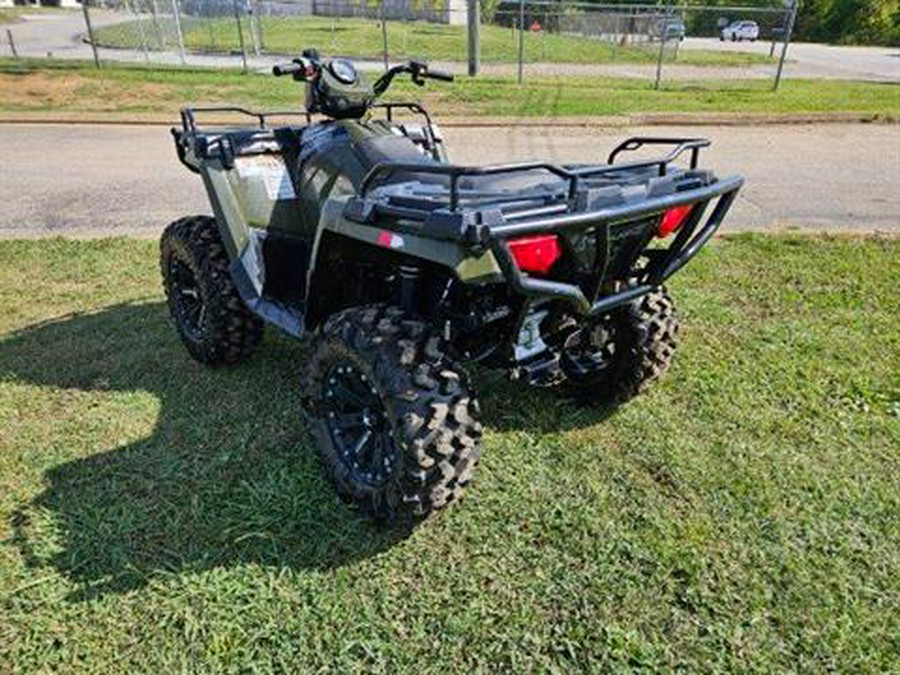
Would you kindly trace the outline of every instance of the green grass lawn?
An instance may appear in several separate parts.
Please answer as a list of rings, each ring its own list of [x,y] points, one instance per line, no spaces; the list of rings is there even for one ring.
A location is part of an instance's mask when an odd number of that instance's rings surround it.
[[[381,59],[384,51],[382,29],[379,21],[355,18],[342,18],[335,21],[322,17],[262,17],[260,21],[261,50],[267,53],[297,55],[306,47],[316,47],[326,54],[369,59]],[[613,62],[656,62],[658,43],[635,46],[619,47],[597,39],[546,32],[526,32],[523,52],[526,62],[600,63]],[[387,21],[388,51],[392,59],[415,58],[436,61],[467,61],[467,35],[465,26],[417,22]],[[129,21],[100,28],[95,33],[98,44],[104,47],[137,49],[143,46],[141,29],[149,49],[174,48],[177,33],[173,21],[160,19],[157,23]],[[217,52],[239,50],[240,40],[234,19],[229,17],[217,19],[186,18],[183,22],[185,45],[190,50]],[[486,62],[516,62],[518,58],[518,35],[509,28],[485,24],[480,29],[482,59]],[[772,62],[766,55],[710,50],[679,50],[677,62],[694,65],[749,65]],[[250,23],[245,21],[243,31],[248,50],[254,49]],[[676,57],[674,45],[666,51],[668,61]]]
[[[790,80],[783,82],[780,91],[772,92],[768,81],[715,81],[666,83],[656,92],[650,82],[627,78],[529,77],[523,86],[505,77],[460,77],[452,84],[432,82],[422,89],[399,79],[387,98],[424,101],[435,116],[531,116],[548,117],[618,115],[633,113],[697,112],[774,113],[853,112],[896,117],[900,111],[900,85],[834,81]],[[103,112],[149,112],[176,115],[179,107],[187,103],[231,103],[263,108],[298,108],[303,91],[292,82],[267,76],[243,75],[239,71],[109,66],[98,72],[91,64],[57,61],[0,59],[0,111]]]
[[[157,275],[155,242],[122,239],[87,241],[0,241],[0,668],[13,672],[263,672],[267,671],[404,672],[680,670],[686,672],[886,672],[896,668],[900,642],[900,334],[897,330],[900,241],[743,236],[716,242],[671,283],[685,329],[674,369],[656,389],[617,411],[579,409],[545,391],[521,390],[490,374],[479,374],[487,433],[479,474],[463,503],[403,540],[360,521],[336,501],[317,464],[300,405],[298,375],[306,357],[303,347],[270,331],[255,359],[237,368],[210,370],[190,361],[168,322]]]

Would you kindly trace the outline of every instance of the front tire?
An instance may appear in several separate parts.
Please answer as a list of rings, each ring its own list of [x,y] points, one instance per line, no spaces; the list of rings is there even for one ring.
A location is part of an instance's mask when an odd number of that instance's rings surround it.
[[[677,348],[679,324],[674,302],[664,287],[659,288],[610,313],[608,320],[599,324],[586,336],[580,336],[581,343],[564,350],[560,361],[565,377],[563,385],[569,394],[583,402],[611,404],[622,403],[644,392],[668,371]]]
[[[379,522],[422,519],[457,500],[472,478],[480,453],[482,431],[479,407],[465,373],[445,356],[441,339],[431,333],[426,324],[408,317],[400,308],[371,306],[345,310],[328,319],[316,338],[307,373],[307,392],[320,454],[326,472],[340,496],[365,515]]]
[[[214,218],[206,216],[191,216],[171,223],[164,231],[160,246],[160,265],[169,310],[183,344],[194,359],[208,365],[234,364],[249,358],[259,345],[263,332],[263,322],[251,312],[240,297],[229,273],[229,261]]]

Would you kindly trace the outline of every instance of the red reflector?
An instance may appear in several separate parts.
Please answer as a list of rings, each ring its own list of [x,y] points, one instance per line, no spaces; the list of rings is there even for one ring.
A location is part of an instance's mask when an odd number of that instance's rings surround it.
[[[659,227],[658,236],[663,238],[676,231],[682,226],[693,209],[693,205],[685,205],[672,208],[668,210],[663,214]]]
[[[556,235],[549,234],[524,237],[509,241],[509,249],[519,269],[523,271],[546,274],[561,256],[562,250]]]

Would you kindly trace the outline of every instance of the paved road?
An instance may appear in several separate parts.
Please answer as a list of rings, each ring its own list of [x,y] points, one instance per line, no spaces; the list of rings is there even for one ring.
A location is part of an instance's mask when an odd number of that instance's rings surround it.
[[[714,140],[704,162],[722,174],[742,173],[748,182],[725,228],[730,230],[796,227],[829,231],[900,231],[900,127],[893,125],[817,125],[805,126],[598,129],[560,128],[446,128],[445,135],[455,161],[477,163],[539,159],[558,161],[601,161],[616,142],[629,135],[705,135]],[[56,234],[91,235],[134,234],[156,237],[165,224],[184,214],[209,212],[200,181],[177,163],[168,131],[163,127],[31,125],[0,125],[0,236],[26,236]]]
[[[797,78],[843,79],[894,82],[900,82],[900,48],[844,46],[835,46],[811,43],[793,42],[789,47],[788,57],[790,61],[786,66],[786,76]],[[682,43],[682,49],[699,49],[746,52],[768,55],[771,45],[769,41],[746,42],[720,41],[714,38],[689,38]],[[776,51],[776,57],[780,52],[780,43]]]
[[[784,77],[791,78],[851,79],[892,82],[900,82],[900,48],[840,47],[795,42],[790,48]],[[92,59],[91,49],[81,40],[85,31],[81,12],[70,11],[61,13],[38,13],[25,15],[22,21],[7,27],[13,32],[19,53],[24,56]],[[612,76],[651,79],[655,76],[655,65],[622,63],[582,64],[526,64],[526,75],[550,75]],[[769,78],[774,76],[775,64],[734,67],[700,67],[666,63],[662,76],[668,80],[688,79]],[[687,38],[681,49],[704,49],[768,53],[769,42],[722,42],[713,38]],[[188,54],[188,64],[215,67],[239,67],[241,63],[239,56]],[[146,58],[141,50],[123,50],[100,49],[102,59],[142,63]],[[97,27],[129,20],[130,16],[94,8],[91,13],[93,23]],[[484,74],[513,75],[516,70],[515,64],[496,64],[484,63]],[[180,57],[175,51],[150,53],[154,63],[180,64]],[[269,71],[273,63],[285,57],[250,58],[249,64],[254,70]],[[464,63],[435,63],[436,67],[459,73],[466,72]],[[380,60],[362,64],[367,68],[378,70],[382,68]],[[3,53],[7,53],[8,47],[3,39]]]

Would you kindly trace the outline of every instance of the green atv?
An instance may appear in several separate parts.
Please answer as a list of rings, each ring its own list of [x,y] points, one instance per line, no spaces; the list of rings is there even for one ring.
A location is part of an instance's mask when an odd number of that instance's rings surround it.
[[[454,79],[417,61],[390,68],[372,84],[348,60],[325,60],[312,49],[291,63],[274,67],[274,74],[307,83],[306,108],[301,113],[256,113],[238,108],[185,108],[174,135],[179,160],[202,177],[215,215],[186,217],[167,226],[161,242],[161,267],[169,309],[185,347],[196,360],[211,365],[239,363],[255,352],[267,322],[294,336],[313,335],[304,386],[324,467],[342,497],[375,520],[424,517],[458,499],[478,463],[482,431],[478,402],[465,366],[477,363],[506,370],[512,378],[586,402],[618,403],[639,393],[668,369],[676,344],[679,321],[663,282],[687,263],[717,230],[743,182],[739,176],[721,180],[697,166],[704,139],[632,138],[615,148],[605,164],[564,166],[543,162],[476,167],[449,163],[439,128],[418,103],[377,103],[397,75],[409,74],[414,82]],[[200,127],[198,112],[245,115],[254,123],[224,128]],[[616,163],[617,156],[648,146],[665,146],[665,156]],[[302,125],[271,123],[290,114],[302,116]]]

